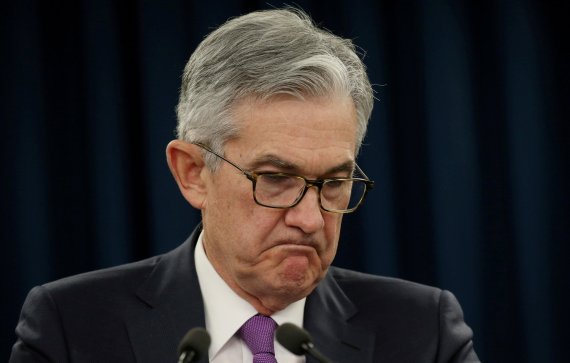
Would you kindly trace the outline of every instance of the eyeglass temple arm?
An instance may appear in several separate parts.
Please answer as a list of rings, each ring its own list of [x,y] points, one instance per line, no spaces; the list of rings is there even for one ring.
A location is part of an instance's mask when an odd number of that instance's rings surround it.
[[[358,164],[355,163],[356,170],[366,179],[368,187],[371,189],[374,187],[374,181],[370,180],[370,179],[358,165]]]
[[[193,144],[213,154],[221,159],[225,161],[239,170],[243,173],[249,178],[253,177],[252,176],[251,172],[249,172],[243,169],[231,161],[227,159],[215,152],[207,146],[201,143],[195,142],[191,144]]]

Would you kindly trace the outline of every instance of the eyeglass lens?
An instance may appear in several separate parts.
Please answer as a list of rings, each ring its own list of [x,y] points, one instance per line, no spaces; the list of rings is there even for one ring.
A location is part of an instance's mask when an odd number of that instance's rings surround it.
[[[275,174],[262,174],[257,176],[257,181],[255,189],[255,197],[258,202],[264,205],[274,207],[288,207],[296,203],[301,196],[305,188],[305,182],[303,178],[299,177]],[[366,190],[366,185],[363,181],[353,180],[328,180],[322,185],[320,199],[323,208],[329,210],[336,210],[340,211],[349,210],[358,206]]]

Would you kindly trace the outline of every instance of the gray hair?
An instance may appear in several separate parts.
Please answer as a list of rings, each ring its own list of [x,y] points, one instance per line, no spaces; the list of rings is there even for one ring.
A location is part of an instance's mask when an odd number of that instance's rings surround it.
[[[178,120],[177,137],[188,142],[205,144],[222,155],[225,142],[239,135],[239,126],[231,118],[232,107],[247,97],[265,101],[276,95],[288,94],[299,98],[337,95],[350,96],[354,103],[357,115],[356,142],[358,152],[364,136],[373,105],[373,91],[367,76],[365,66],[359,57],[351,40],[342,38],[315,26],[309,16],[297,9],[289,8],[253,12],[230,20],[208,35],[200,44],[190,58],[184,70],[177,112]],[[213,155],[206,155],[206,163],[210,169],[215,169],[218,161]]]

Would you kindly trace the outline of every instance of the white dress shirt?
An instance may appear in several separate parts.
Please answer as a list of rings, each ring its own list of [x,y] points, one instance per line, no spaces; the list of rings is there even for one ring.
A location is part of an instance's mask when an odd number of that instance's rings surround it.
[[[252,354],[248,347],[236,333],[247,320],[258,313],[253,306],[234,292],[218,274],[206,256],[203,246],[203,232],[198,239],[194,257],[199,282],[204,304],[206,328],[211,336],[211,344],[209,348],[209,358],[211,363],[251,363],[253,358]],[[306,297],[303,298],[271,316],[279,325],[288,321],[302,327]],[[275,341],[275,355],[278,363],[305,363],[305,357],[292,354]]]

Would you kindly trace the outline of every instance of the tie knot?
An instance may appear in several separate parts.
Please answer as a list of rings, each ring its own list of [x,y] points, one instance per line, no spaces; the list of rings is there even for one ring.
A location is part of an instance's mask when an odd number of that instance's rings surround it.
[[[275,362],[274,353],[274,336],[277,325],[275,321],[272,318],[259,314],[252,317],[242,325],[239,331],[240,335],[253,354],[254,358],[254,362]],[[263,358],[263,360],[258,360]]]

